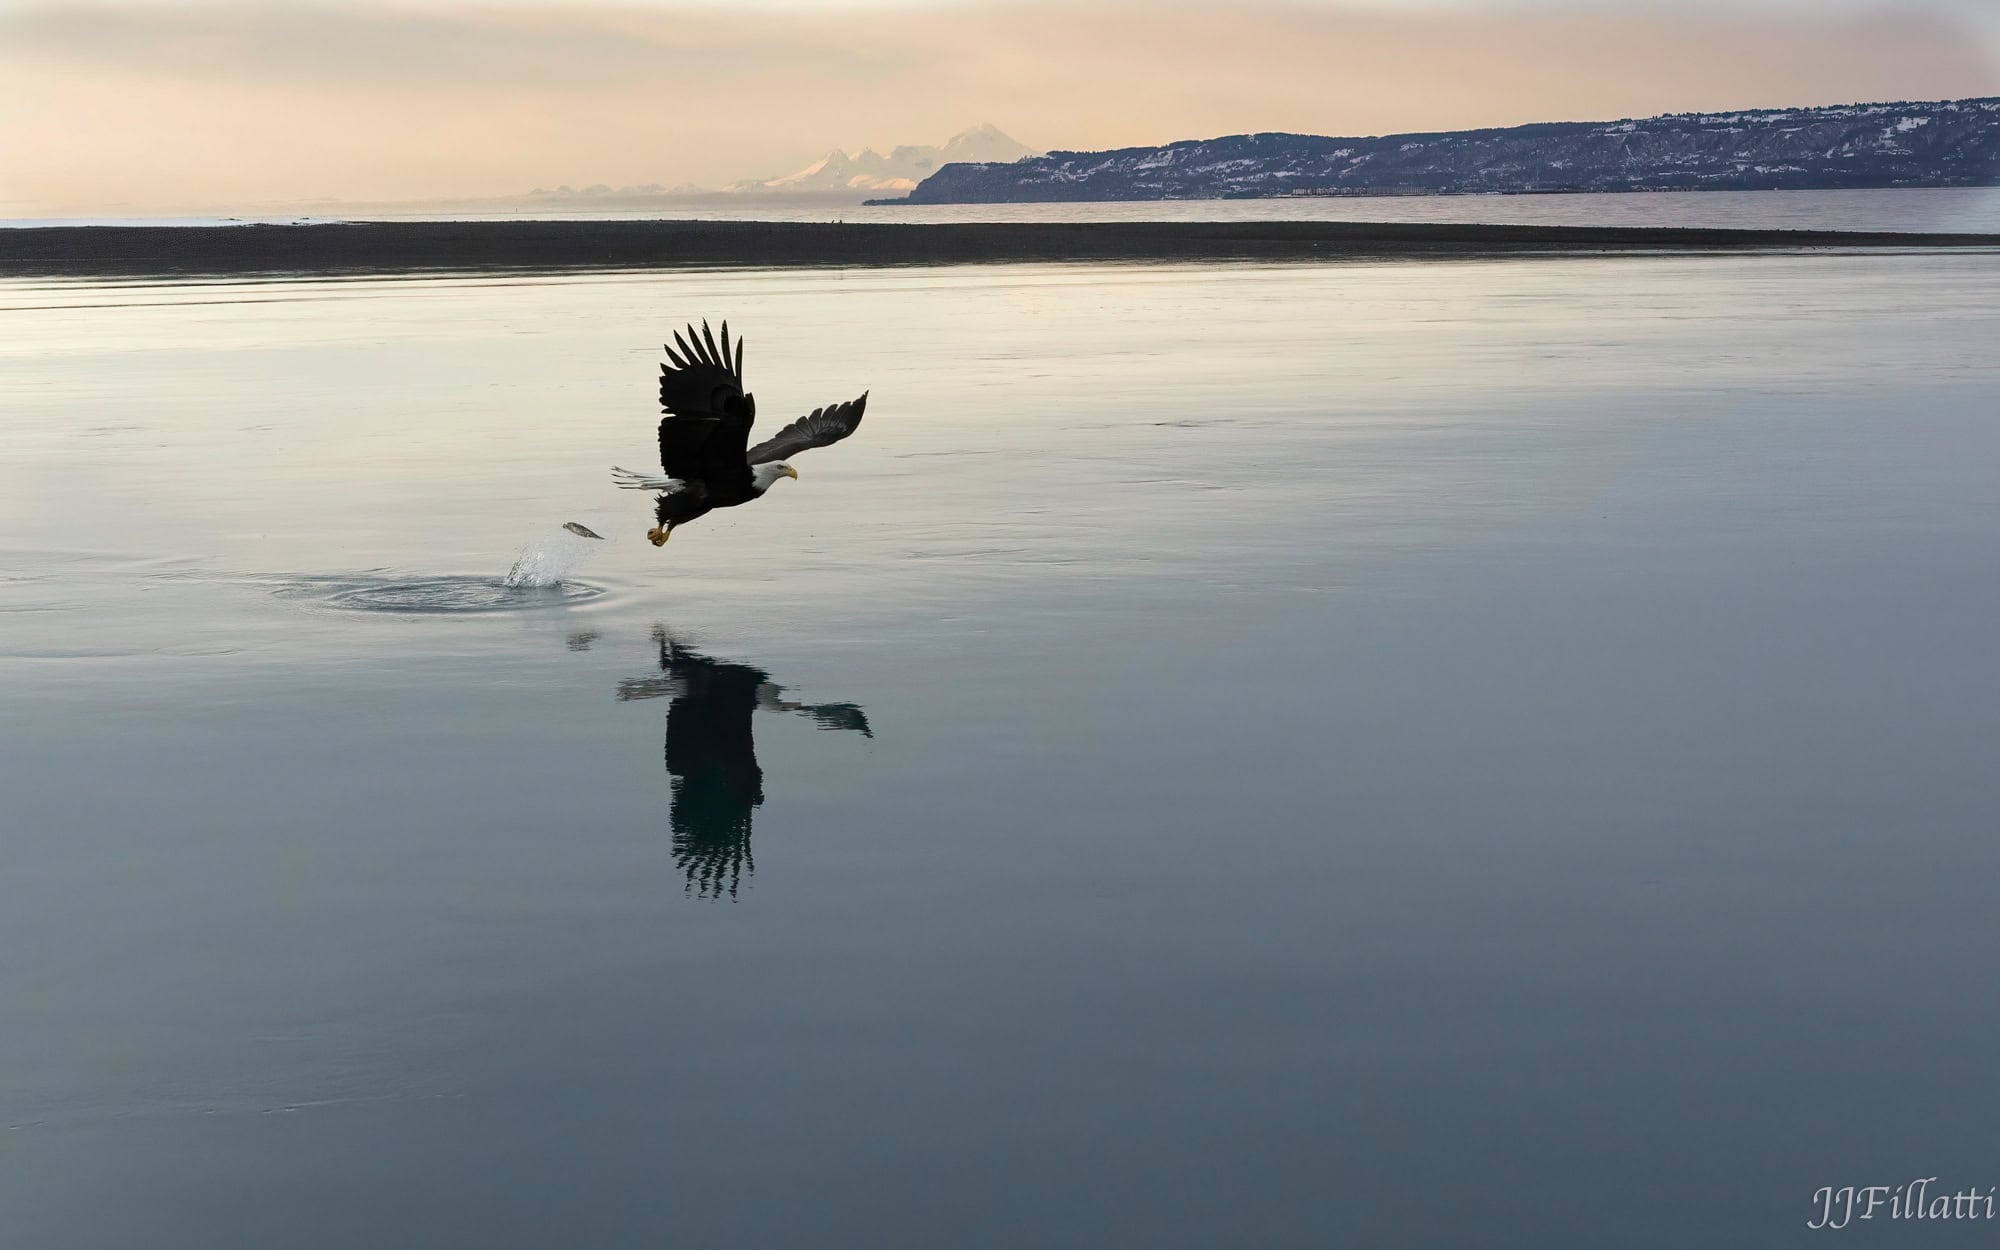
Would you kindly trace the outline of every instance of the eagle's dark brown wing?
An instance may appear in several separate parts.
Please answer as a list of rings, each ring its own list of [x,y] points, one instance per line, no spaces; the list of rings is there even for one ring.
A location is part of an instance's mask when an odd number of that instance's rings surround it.
[[[771,438],[746,452],[746,460],[751,465],[784,460],[802,451],[829,445],[851,435],[861,422],[868,396],[865,392],[862,396],[852,401],[819,409],[787,425]]]
[[[664,348],[671,364],[661,364],[659,399],[665,413],[658,427],[662,466],[668,477],[690,482],[747,479],[748,465],[744,451],[754,416],[754,398],[742,389],[742,341],[731,347],[726,320],[718,343],[705,320],[699,332],[691,325]]]

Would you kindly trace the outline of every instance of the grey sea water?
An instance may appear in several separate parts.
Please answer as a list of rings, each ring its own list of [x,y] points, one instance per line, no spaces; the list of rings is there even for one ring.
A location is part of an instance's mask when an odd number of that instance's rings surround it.
[[[1264,266],[1044,267],[161,284],[0,282],[0,1244],[28,1247],[1744,1245],[1809,1244],[1820,1186],[1992,1187],[1999,886],[2000,256],[1878,253]],[[609,466],[649,467],[659,341],[704,314],[741,331],[764,425],[871,390],[867,423],[754,505],[695,522],[655,551],[644,498],[610,489]],[[1971,1245],[1996,1226],[1876,1219],[1870,1244]],[[522,555],[561,583],[507,585]]]

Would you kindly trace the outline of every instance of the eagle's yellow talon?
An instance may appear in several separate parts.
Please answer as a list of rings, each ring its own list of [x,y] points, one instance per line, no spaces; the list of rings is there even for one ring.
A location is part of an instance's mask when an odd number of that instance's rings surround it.
[[[662,527],[654,527],[647,532],[647,538],[656,547],[664,545],[670,535],[670,530]]]

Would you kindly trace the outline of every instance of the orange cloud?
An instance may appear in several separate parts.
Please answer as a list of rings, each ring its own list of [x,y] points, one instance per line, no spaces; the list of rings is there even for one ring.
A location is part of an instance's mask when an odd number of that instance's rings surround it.
[[[0,198],[7,213],[145,211],[327,199],[381,200],[507,194],[538,184],[722,182],[792,169],[832,147],[933,141],[987,119],[1033,145],[1090,149],[1259,130],[1368,134],[1696,110],[2000,94],[2000,71],[1988,42],[1941,11],[1907,10],[1848,17],[1637,12],[1391,12],[1279,6],[1084,5],[989,4],[943,9],[787,12],[551,5],[483,8],[223,6],[12,10],[0,15]]]

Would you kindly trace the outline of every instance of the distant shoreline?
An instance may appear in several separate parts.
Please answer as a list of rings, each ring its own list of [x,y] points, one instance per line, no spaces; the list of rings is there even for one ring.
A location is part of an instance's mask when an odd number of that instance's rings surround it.
[[[12,276],[219,276],[245,274],[946,265],[972,263],[1268,261],[1704,251],[1738,252],[1807,249],[2000,248],[2000,234],[1334,222],[831,223],[644,220],[325,223],[191,226],[47,226],[0,230],[0,274]]]

